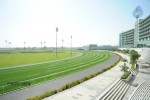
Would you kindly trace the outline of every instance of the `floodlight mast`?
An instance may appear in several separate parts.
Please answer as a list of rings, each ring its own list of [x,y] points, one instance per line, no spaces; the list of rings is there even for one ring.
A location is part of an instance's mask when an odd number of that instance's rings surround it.
[[[41,42],[41,49],[42,51],[42,46],[43,42]]]
[[[72,56],[72,34],[71,36],[71,58]]]
[[[24,48],[25,50],[25,46],[26,42],[24,42]]]
[[[11,49],[11,42],[9,42],[9,49]]]
[[[5,40],[6,48],[7,51],[7,40]]]
[[[42,42],[44,43],[44,48],[47,47],[45,46],[46,42],[46,41]]]
[[[63,50],[63,44],[64,40],[62,38],[62,52]]]
[[[57,56],[57,36],[58,28],[56,26],[56,58]]]

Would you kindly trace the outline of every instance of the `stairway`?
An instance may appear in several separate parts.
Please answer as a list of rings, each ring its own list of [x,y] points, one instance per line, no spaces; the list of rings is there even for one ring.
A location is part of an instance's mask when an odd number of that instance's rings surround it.
[[[131,75],[137,76],[135,75],[139,72],[130,68],[129,71],[133,74]]]
[[[122,100],[123,97],[128,89],[130,85],[127,83],[121,80],[118,80],[110,89],[106,91],[100,96],[99,100]]]
[[[150,81],[146,81],[148,82],[144,82],[137,87],[137,88],[130,98],[130,100],[150,100]]]

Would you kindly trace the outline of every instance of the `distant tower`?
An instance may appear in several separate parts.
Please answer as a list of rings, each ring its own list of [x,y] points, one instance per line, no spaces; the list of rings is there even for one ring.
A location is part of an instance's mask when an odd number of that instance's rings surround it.
[[[143,15],[143,11],[140,6],[137,6],[133,12],[133,15],[137,20],[135,24],[134,37],[134,47],[138,47],[139,35],[139,24],[138,19]]]

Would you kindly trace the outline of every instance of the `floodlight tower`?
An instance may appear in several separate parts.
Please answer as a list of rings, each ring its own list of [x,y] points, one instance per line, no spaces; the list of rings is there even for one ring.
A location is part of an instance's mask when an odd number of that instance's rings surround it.
[[[132,14],[133,14],[133,15],[136,19],[137,20],[135,24],[134,35],[134,47],[138,47],[139,33],[139,21],[138,21],[141,16],[143,15],[143,11],[141,7],[139,6],[137,6],[135,10],[134,10]]]
[[[62,52],[63,50],[63,44],[64,40],[62,38]]]
[[[42,49],[43,42],[39,42],[41,43],[41,51]]]
[[[7,51],[7,40],[5,40],[6,48]]]
[[[24,46],[24,50],[25,48],[25,46],[26,42],[23,42]]]
[[[72,56],[72,34],[71,36],[71,58]]]
[[[11,49],[11,42],[9,42],[9,49]]]
[[[46,40],[45,42],[44,40],[44,48],[45,46]]]
[[[57,36],[58,28],[56,26],[56,58],[57,56]]]

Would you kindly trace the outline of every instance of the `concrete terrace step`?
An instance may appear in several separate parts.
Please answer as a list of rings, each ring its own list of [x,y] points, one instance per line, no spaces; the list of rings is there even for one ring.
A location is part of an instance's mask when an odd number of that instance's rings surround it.
[[[129,83],[127,86],[118,99],[115,100],[122,100],[122,99],[130,86]]]
[[[107,100],[105,99],[109,100],[115,96],[116,96],[116,94],[119,90],[120,92],[120,90],[124,84],[122,80],[121,83],[115,88],[113,88],[113,91],[108,94],[110,95],[104,98],[104,100]]]
[[[120,79],[119,82],[116,83],[114,87],[112,87],[109,91],[105,92],[107,93],[103,95],[100,99],[102,99],[102,100],[108,97],[114,90],[115,88],[116,90],[117,86],[121,83]]]
[[[115,100],[122,100],[123,97],[128,89],[130,85],[129,84],[125,84],[125,85],[118,94],[114,99]]]
[[[127,83],[121,80],[117,80],[119,81],[115,83],[111,88],[107,90],[106,90],[101,96],[100,95],[98,100],[121,100],[126,92],[130,85]]]
[[[136,70],[130,69],[128,70],[132,72],[131,73],[135,76],[138,72]]]

